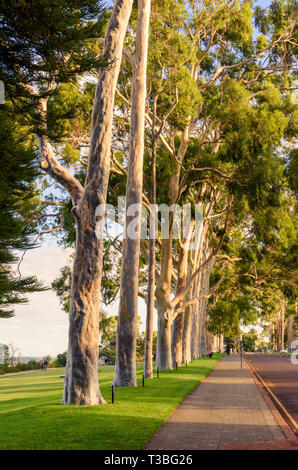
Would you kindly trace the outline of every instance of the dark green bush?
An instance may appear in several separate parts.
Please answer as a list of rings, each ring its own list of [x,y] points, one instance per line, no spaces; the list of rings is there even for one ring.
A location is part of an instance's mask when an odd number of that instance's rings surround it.
[[[11,366],[7,364],[0,364],[0,375],[6,374],[7,373],[20,372],[24,371],[35,370],[40,368],[40,363],[41,362],[32,360],[27,363],[17,363],[16,365],[12,366]]]

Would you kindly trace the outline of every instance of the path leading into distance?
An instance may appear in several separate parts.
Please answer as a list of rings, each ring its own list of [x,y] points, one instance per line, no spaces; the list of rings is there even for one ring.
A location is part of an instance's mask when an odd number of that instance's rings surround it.
[[[298,441],[286,439],[285,435],[275,419],[271,410],[255,382],[244,361],[242,370],[240,364],[240,358],[237,353],[223,358],[210,373],[178,407],[145,446],[143,450],[182,450],[203,449],[207,450],[240,448],[247,449],[298,449]]]

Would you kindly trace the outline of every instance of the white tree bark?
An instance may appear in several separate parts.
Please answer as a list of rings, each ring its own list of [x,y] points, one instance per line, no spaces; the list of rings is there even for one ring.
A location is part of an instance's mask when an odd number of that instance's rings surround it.
[[[283,298],[280,302],[280,308],[278,313],[277,328],[277,347],[278,351],[283,350],[284,348],[284,343],[285,323],[285,301]]]
[[[193,231],[194,225],[194,219],[190,223],[184,239],[180,246],[180,250],[178,264],[178,276],[176,290],[177,295],[181,289],[184,288],[187,280],[189,256],[190,254],[189,250],[191,235]],[[180,314],[178,314],[174,320],[172,327],[172,356],[173,364],[177,364],[179,367],[183,362],[183,337],[184,325],[185,309],[183,309]]]
[[[224,336],[225,335],[221,334],[219,340],[219,352],[223,352],[224,350]]]
[[[152,357],[153,349],[153,338],[154,316],[155,291],[156,279],[156,245],[155,240],[157,228],[155,225],[155,217],[150,215],[150,233],[149,242],[148,265],[148,286],[147,301],[146,324],[145,349],[144,354],[144,376],[147,380],[153,378],[153,361]],[[157,98],[154,99],[152,118],[152,144],[151,167],[151,191],[150,198],[151,208],[152,212],[156,204],[156,170],[157,148],[157,136],[155,131]]]
[[[194,312],[197,306],[198,305],[191,305],[187,307],[186,306],[185,313],[184,321],[183,340],[183,363],[189,362],[194,358],[192,355],[191,345],[192,331],[192,325]]]
[[[116,0],[106,34],[103,52],[106,56],[110,65],[100,72],[97,85],[92,116],[91,139],[88,168],[84,191],[80,199],[75,201],[73,212],[77,221],[76,254],[73,267],[71,301],[69,317],[69,339],[67,364],[62,404],[95,405],[105,402],[99,391],[98,378],[99,313],[102,264],[102,240],[98,240],[95,233],[96,221],[95,211],[97,206],[106,202],[106,198],[109,175],[114,96],[119,73],[125,35],[133,4],[133,0]]]
[[[172,361],[171,346],[171,329],[172,323],[171,319],[165,318],[168,317],[168,313],[163,305],[157,304],[158,325],[157,348],[157,352],[156,365],[159,370],[171,370],[173,367]],[[171,310],[169,313],[171,314]]]
[[[138,303],[138,290],[140,239],[141,209],[143,185],[144,126],[145,114],[146,80],[150,12],[151,0],[138,0],[138,13],[136,37],[136,50],[134,59],[132,91],[131,125],[130,134],[130,153],[127,174],[126,199],[126,211],[130,209],[134,204],[138,204],[139,209],[137,214],[130,215],[126,214],[126,220],[125,224],[126,234],[123,244],[122,272],[117,332],[116,365],[114,379],[114,386],[136,386],[136,346]],[[137,217],[135,228],[135,237],[131,238],[127,232],[129,224]]]

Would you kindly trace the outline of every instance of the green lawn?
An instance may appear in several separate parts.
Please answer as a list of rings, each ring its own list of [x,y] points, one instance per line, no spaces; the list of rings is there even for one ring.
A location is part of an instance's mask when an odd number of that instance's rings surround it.
[[[138,364],[138,388],[116,388],[115,393],[115,404],[111,403],[111,386],[114,366],[99,367],[100,389],[108,404],[97,406],[60,406],[64,379],[58,378],[64,374],[64,369],[41,371],[20,375],[0,377],[0,449],[80,449],[84,450],[99,449],[109,450],[128,449],[141,449],[148,440],[183,399],[206,375],[223,355],[216,353],[214,359],[199,359],[177,370],[160,372],[160,379],[146,380],[144,389],[142,385],[142,364]]]

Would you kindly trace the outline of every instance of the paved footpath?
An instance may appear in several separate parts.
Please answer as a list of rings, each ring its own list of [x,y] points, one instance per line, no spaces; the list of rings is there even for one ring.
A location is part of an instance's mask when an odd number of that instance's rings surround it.
[[[145,446],[144,450],[184,450],[201,449],[210,450],[224,448],[226,443],[227,448],[236,447],[241,443],[253,442],[260,445],[266,441],[268,446],[270,441],[276,441],[277,446],[286,445],[285,436],[282,431],[243,361],[243,369],[241,370],[239,356],[235,354],[223,358],[212,371],[178,407]]]

